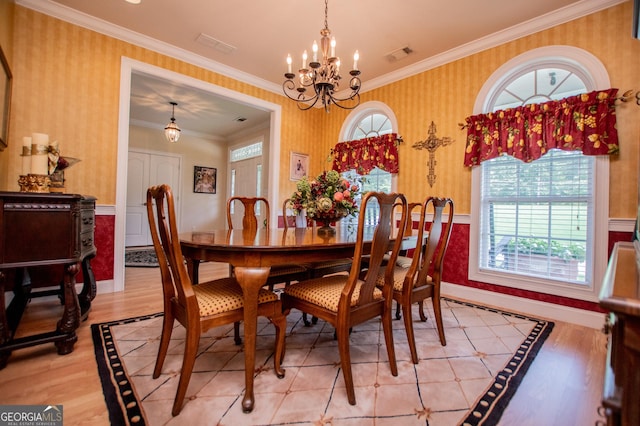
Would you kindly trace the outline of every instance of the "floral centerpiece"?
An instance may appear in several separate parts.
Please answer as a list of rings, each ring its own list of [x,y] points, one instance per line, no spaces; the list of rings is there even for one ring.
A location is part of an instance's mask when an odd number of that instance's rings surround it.
[[[358,186],[341,177],[339,173],[333,170],[322,172],[316,179],[309,181],[305,175],[297,184],[297,190],[292,194],[291,199],[294,212],[298,214],[305,210],[308,217],[322,224],[325,231],[329,231],[329,224],[349,215],[355,215],[359,210],[355,199],[359,192]]]

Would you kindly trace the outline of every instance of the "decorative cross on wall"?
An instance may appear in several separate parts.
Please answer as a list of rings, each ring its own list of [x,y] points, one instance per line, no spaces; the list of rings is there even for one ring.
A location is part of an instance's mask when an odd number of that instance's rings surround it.
[[[427,149],[429,152],[429,163],[428,161],[429,172],[427,178],[428,182],[432,187],[435,182],[436,181],[435,167],[437,163],[435,159],[435,152],[438,147],[449,145],[455,141],[449,137],[437,138],[436,135],[436,126],[432,120],[428,130],[428,136],[426,140],[417,142],[412,145],[413,148],[418,150]]]

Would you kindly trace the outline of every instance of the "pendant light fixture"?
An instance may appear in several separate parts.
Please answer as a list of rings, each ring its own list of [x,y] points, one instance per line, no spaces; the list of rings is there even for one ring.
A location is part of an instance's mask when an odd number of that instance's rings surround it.
[[[178,104],[172,101],[173,102],[169,102],[172,106],[172,114],[170,123],[164,128],[164,133],[167,140],[172,143],[176,143],[179,139],[181,130],[175,122],[174,111],[175,113],[175,108]]]

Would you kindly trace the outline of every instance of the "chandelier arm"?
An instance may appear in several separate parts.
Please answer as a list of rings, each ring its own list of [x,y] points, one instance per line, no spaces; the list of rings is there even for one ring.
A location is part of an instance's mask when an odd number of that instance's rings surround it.
[[[358,106],[360,102],[360,96],[358,92],[351,97],[342,99],[339,99],[331,97],[332,103],[338,107],[345,110],[351,110]],[[352,106],[345,106],[340,103],[341,102],[350,101],[348,100],[352,100],[356,103]]]
[[[299,92],[298,97],[294,97],[289,93],[297,90],[294,82],[290,79],[283,82],[283,93],[290,99],[298,103],[298,108],[301,110],[307,110],[311,108],[316,104],[319,99],[318,93],[313,96],[314,97],[305,96],[304,92]],[[303,105],[310,103],[307,107]]]

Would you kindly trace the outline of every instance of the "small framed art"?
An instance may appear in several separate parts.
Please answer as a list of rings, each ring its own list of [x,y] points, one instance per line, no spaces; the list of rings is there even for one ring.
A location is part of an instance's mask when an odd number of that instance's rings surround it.
[[[199,193],[216,194],[216,180],[217,169],[215,168],[200,166],[194,166],[194,193]]]
[[[306,154],[291,152],[290,159],[290,180],[299,180],[306,176],[307,176],[309,163],[309,156]]]

